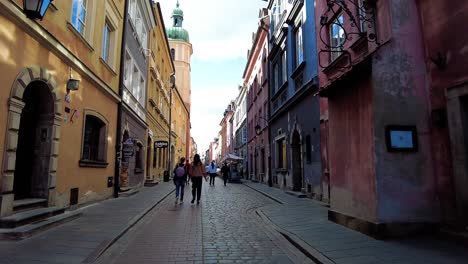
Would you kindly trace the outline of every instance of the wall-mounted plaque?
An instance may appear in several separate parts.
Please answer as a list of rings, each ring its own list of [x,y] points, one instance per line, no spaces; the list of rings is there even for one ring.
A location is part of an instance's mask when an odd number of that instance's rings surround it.
[[[418,152],[418,144],[417,131],[416,126],[388,125],[386,129],[385,133],[387,149],[390,152]]]

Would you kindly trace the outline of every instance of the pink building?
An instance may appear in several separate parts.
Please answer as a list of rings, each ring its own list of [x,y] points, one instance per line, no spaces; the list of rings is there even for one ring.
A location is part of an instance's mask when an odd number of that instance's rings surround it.
[[[437,0],[427,1],[419,0],[420,17],[423,29],[427,70],[429,83],[431,108],[430,112],[432,120],[431,124],[432,150],[434,160],[433,165],[438,195],[442,211],[442,218],[444,222],[464,230],[468,227],[468,130],[468,73],[466,69],[468,58],[468,34],[460,34],[457,30],[468,23],[468,1],[453,1]]]
[[[320,95],[329,99],[321,105],[325,115],[322,129],[329,132],[322,145],[328,146],[322,156],[329,167],[330,210],[329,219],[377,237],[383,237],[430,226],[439,221],[439,205],[437,201],[436,180],[432,168],[429,109],[429,98],[423,37],[416,0],[399,1],[395,0],[317,0],[315,13],[318,44]]]
[[[244,82],[248,89],[247,96],[247,104],[248,148],[247,152],[249,178],[257,181],[267,183],[269,172],[268,158],[270,154],[270,147],[268,135],[268,116],[269,111],[268,104],[268,95],[269,91],[268,86],[268,32],[269,24],[266,18],[268,13],[268,9],[260,9],[259,16],[260,22],[256,32],[254,32],[252,46],[248,54],[248,60],[244,70],[243,76]]]

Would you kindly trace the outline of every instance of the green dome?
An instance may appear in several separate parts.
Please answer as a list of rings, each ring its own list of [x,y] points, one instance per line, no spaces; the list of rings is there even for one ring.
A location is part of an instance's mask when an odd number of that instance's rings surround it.
[[[183,12],[179,7],[179,1],[177,1],[176,8],[173,10],[171,18],[173,19],[173,23],[172,27],[170,27],[166,28],[167,35],[168,39],[175,40],[179,40],[187,42],[189,42],[189,35],[187,31],[182,27],[183,17]]]
[[[186,30],[181,27],[170,27],[166,29],[168,39],[175,40],[179,40],[187,42],[190,42],[189,37],[187,30]]]

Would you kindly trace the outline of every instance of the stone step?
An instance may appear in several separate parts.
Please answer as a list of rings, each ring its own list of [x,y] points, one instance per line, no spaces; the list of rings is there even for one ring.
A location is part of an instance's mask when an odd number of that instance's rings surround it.
[[[146,180],[144,184],[145,187],[152,187],[159,184],[159,182],[151,180]]]
[[[47,207],[43,208],[39,208],[21,212],[16,213],[12,215],[0,218],[0,228],[15,228],[19,226],[28,224],[36,222],[44,219],[48,217],[63,213],[65,209],[54,207]]]
[[[294,196],[298,198],[307,198],[307,195],[303,193],[299,192],[290,191],[286,191],[287,194]]]
[[[82,210],[75,210],[77,211],[72,211],[49,217],[40,221],[33,223],[17,227],[16,228],[0,229],[0,240],[19,240],[27,238],[37,233],[58,225],[75,219],[82,215]]]
[[[30,209],[32,208],[45,207],[47,206],[47,199],[35,198],[27,198],[29,199],[25,199],[15,200],[13,203],[13,211],[18,212]]]

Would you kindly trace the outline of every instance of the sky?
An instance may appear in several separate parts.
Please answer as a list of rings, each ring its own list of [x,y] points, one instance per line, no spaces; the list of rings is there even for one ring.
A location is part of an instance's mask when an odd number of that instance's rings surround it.
[[[259,9],[267,6],[267,2],[260,0],[179,0],[180,7],[184,12],[183,26],[188,32],[193,48],[193,53],[191,61],[191,79],[192,91],[191,123],[192,127],[191,134],[198,146],[198,152],[201,154],[208,149],[209,144],[218,134],[221,128],[220,124],[224,111],[230,102],[236,98],[238,91],[238,85],[242,84],[242,76],[247,60],[247,52],[252,44],[252,33],[257,30]],[[172,25],[170,15],[176,4],[176,0],[161,0],[160,3],[166,27]]]

